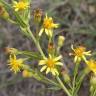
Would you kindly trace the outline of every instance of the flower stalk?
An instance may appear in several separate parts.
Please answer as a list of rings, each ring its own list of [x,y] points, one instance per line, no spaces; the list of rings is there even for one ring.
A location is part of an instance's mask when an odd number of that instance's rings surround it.
[[[56,78],[59,83],[64,91],[68,96],[72,96],[68,90],[64,85],[60,78],[57,76],[56,77]]]
[[[30,29],[31,28],[27,28],[26,30],[30,35],[32,39],[37,47],[43,58],[45,58],[45,54],[43,52],[39,43],[34,36]]]

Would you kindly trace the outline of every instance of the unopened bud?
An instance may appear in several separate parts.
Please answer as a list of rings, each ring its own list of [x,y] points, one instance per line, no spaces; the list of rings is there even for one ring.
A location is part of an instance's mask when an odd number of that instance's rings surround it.
[[[34,10],[34,15],[33,13],[34,17],[34,21],[38,23],[41,21],[42,13],[43,13],[41,9],[38,8]]]
[[[24,78],[32,77],[32,72],[31,72],[27,70],[23,70],[22,75]]]
[[[48,46],[48,52],[50,53],[54,51],[54,44],[53,43],[49,43]]]
[[[48,44],[48,49],[51,50],[54,48],[54,45],[51,43]]]
[[[0,3],[0,17],[4,19],[8,19],[9,18],[9,14],[8,13],[2,5]]]
[[[65,83],[69,83],[70,82],[70,78],[69,74],[65,71],[63,69],[62,74],[63,78]]]
[[[61,47],[63,46],[65,38],[64,36],[59,36],[58,39],[58,46]]]
[[[5,50],[6,53],[11,54],[17,54],[18,50],[14,48],[12,48],[6,47]]]

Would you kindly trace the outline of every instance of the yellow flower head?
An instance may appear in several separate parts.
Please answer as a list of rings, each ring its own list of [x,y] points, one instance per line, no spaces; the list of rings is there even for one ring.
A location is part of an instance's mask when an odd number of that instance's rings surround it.
[[[91,59],[86,62],[86,63],[91,71],[95,73],[96,75],[96,61],[92,59]]]
[[[13,6],[15,9],[15,11],[19,11],[27,9],[29,6],[28,2],[20,1],[18,2],[14,1],[14,5]]]
[[[27,70],[23,70],[22,75],[23,77],[27,78],[28,77],[32,77],[32,73],[31,72]]]
[[[44,59],[39,61],[39,65],[43,65],[43,66],[40,71],[42,72],[46,70],[46,74],[48,74],[50,72],[54,75],[59,75],[58,70],[57,72],[56,65],[64,66],[62,65],[64,64],[59,61],[62,57],[61,55],[57,57],[52,57],[50,54],[48,58],[44,58]]]
[[[75,56],[74,61],[75,62],[79,62],[83,59],[85,62],[86,60],[86,56],[90,56],[91,55],[91,51],[87,51],[86,53],[86,48],[82,46],[78,46],[77,48],[74,48],[73,45],[71,47],[73,51],[72,55],[74,55]]]
[[[58,28],[58,25],[60,24],[55,24],[53,21],[52,17],[48,17],[46,13],[46,15],[43,22],[43,26],[40,31],[39,34],[40,37],[45,30],[46,35],[50,36],[51,38],[53,35],[53,30],[54,28]]]
[[[23,65],[23,61],[25,60],[21,59],[17,59],[16,56],[17,55],[10,55],[9,62],[8,66],[9,65],[10,66],[10,70],[14,72],[15,73],[20,72],[20,68],[21,69]]]

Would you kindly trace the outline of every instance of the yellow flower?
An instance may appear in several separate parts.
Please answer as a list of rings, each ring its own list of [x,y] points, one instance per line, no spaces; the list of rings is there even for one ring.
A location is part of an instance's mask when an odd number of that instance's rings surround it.
[[[48,35],[50,37],[54,36],[53,35],[53,30],[54,28],[58,28],[58,25],[60,24],[55,24],[53,21],[52,17],[48,17],[46,13],[46,15],[43,22],[43,26],[40,31],[39,34],[40,37],[45,30],[46,35]]]
[[[91,59],[86,62],[86,63],[91,71],[95,73],[96,75],[96,61],[92,59]]]
[[[57,68],[56,70],[56,65],[64,66],[62,65],[64,64],[59,61],[62,57],[61,55],[57,57],[53,57],[50,55],[49,54],[49,58],[44,58],[44,59],[39,61],[39,65],[43,65],[43,66],[40,71],[42,72],[46,70],[46,74],[48,74],[50,72],[54,75],[59,75]]]
[[[23,70],[22,74],[23,76],[23,77],[27,78],[28,77],[32,77],[32,73],[31,72],[27,70]]]
[[[23,61],[25,60],[21,59],[17,59],[16,56],[17,55],[12,54],[14,55],[10,55],[9,62],[8,66],[9,65],[10,66],[10,70],[14,72],[15,73],[20,72],[20,68],[21,69],[23,65]]]
[[[27,9],[29,6],[28,2],[20,1],[18,2],[14,1],[14,5],[13,6],[15,9],[15,11],[19,11]]]
[[[74,48],[73,45],[71,47],[73,51],[72,55],[76,56],[74,58],[74,62],[76,62],[74,63],[79,62],[83,59],[85,62],[86,60],[86,56],[90,56],[91,55],[91,51],[86,51],[86,48],[82,46],[78,46],[77,48]]]

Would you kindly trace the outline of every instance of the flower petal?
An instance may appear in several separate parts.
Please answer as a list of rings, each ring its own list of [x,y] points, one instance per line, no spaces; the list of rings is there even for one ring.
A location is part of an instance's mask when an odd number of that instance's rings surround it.
[[[39,33],[39,36],[41,36],[44,31],[44,28],[42,28]]]
[[[82,58],[83,58],[85,62],[87,62],[86,58],[83,54]]]
[[[55,65],[58,65],[63,66],[63,63],[61,62],[56,62]]]
[[[63,57],[61,55],[59,56],[55,58],[54,57],[54,61],[57,61],[61,59]]]
[[[59,24],[53,24],[54,28],[58,28],[59,26]]]
[[[46,35],[49,35],[49,31],[50,30],[46,29],[45,30]]]
[[[47,67],[48,66],[43,66],[40,71],[41,72],[43,72]]]
[[[91,55],[91,51],[86,51],[88,52],[84,52],[84,54],[90,56]]]
[[[50,71],[50,68],[47,68],[46,73],[47,75]]]
[[[50,60],[52,57],[50,53],[49,56]]]
[[[54,70],[55,69],[51,69],[52,74],[55,76],[56,74]]]
[[[58,70],[55,68],[54,67],[55,75],[59,75]]]
[[[48,36],[52,37],[53,35],[53,31],[51,30],[48,31]]]
[[[74,58],[74,62],[76,63],[78,59],[78,57],[76,55]]]
[[[47,12],[45,16],[47,20],[47,17],[48,19]]]
[[[43,65],[46,64],[46,60],[40,60],[39,63],[39,65]]]

